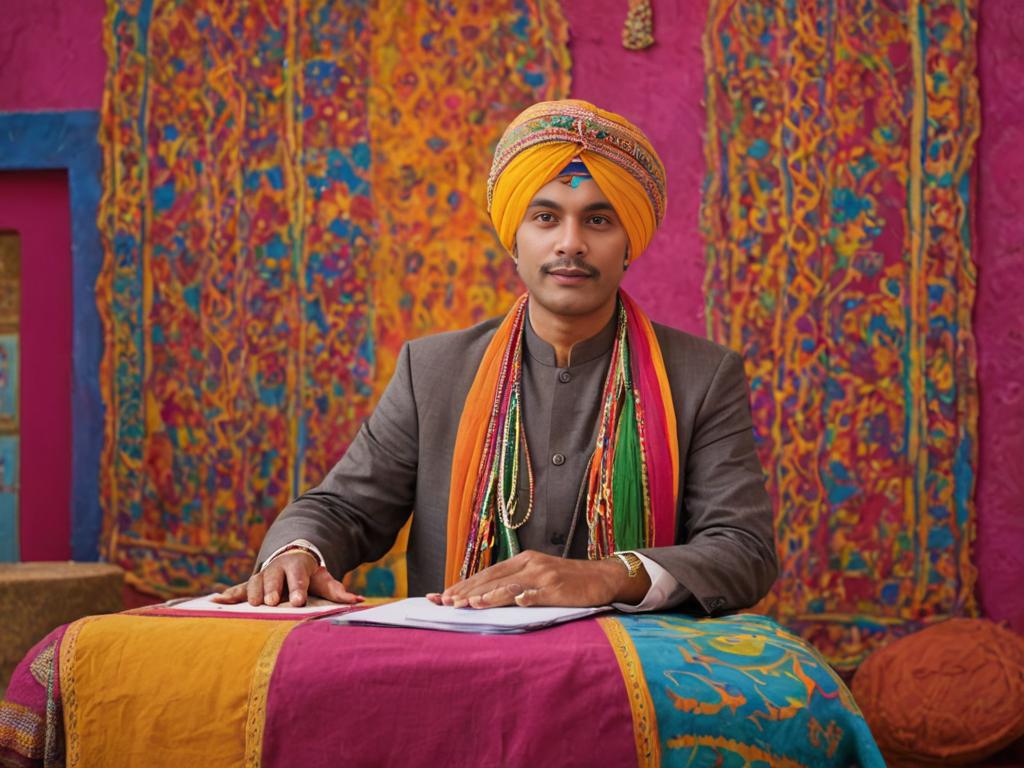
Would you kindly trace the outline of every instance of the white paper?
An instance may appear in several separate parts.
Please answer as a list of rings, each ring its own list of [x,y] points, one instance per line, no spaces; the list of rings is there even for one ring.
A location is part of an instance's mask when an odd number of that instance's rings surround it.
[[[308,597],[306,605],[298,607],[293,607],[287,602],[274,606],[253,606],[246,602],[234,604],[221,604],[212,602],[213,594],[170,605],[165,607],[172,609],[187,611],[202,611],[228,613],[265,613],[269,615],[304,615],[322,613],[326,611],[346,607],[350,607],[317,597]]]
[[[331,618],[332,622],[342,624],[364,624],[433,629],[449,631],[486,633],[519,633],[538,629],[610,610],[610,606],[579,608],[553,607],[532,607],[522,608],[517,606],[479,609],[439,606],[424,598],[411,598]]]

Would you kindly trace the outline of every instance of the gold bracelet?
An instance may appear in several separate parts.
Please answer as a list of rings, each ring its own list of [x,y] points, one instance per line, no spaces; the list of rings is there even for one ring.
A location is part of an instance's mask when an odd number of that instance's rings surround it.
[[[618,551],[613,553],[607,559],[614,558],[618,559],[625,567],[630,579],[637,577],[643,567],[643,564],[639,557],[632,551]]]

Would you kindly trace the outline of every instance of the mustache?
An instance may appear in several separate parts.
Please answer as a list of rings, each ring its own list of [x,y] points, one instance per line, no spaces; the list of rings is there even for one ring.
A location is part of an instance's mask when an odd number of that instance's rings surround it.
[[[573,270],[582,272],[591,277],[595,277],[600,275],[600,271],[592,265],[581,260],[570,258],[561,258],[541,265],[541,272],[548,273],[558,270]]]

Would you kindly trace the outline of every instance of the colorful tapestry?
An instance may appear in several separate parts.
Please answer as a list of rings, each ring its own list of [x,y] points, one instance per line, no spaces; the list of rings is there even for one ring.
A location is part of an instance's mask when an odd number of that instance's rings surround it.
[[[56,632],[34,648],[16,670],[8,699],[0,704],[0,762],[40,766],[44,756],[63,757],[66,743],[67,765],[120,763],[175,766],[217,754],[221,765],[330,766],[341,756],[351,765],[513,765],[768,766],[817,768],[884,765],[866,724],[844,684],[812,648],[765,617],[746,615],[707,620],[671,614],[608,615],[523,634],[487,635],[389,627],[338,625],[324,619],[300,622],[251,612],[176,616],[173,609],[155,607],[118,615],[86,618]],[[472,739],[451,738],[460,731],[474,734]],[[96,725],[115,720],[119,728]]]
[[[746,355],[756,435],[775,505],[781,577],[763,608],[816,644],[834,664],[852,666],[890,633],[908,631],[930,621],[975,612],[970,546],[973,538],[978,396],[971,319],[976,274],[971,258],[971,172],[979,126],[975,55],[976,6],[971,0],[778,4],[712,0],[706,30],[708,175],[701,221],[707,244],[706,300],[709,335]]]
[[[245,578],[269,523],[292,497],[318,483],[340,456],[391,375],[401,343],[410,336],[462,326],[504,311],[514,298],[515,273],[490,228],[483,202],[490,154],[505,124],[527,104],[568,94],[567,26],[556,3],[532,0],[479,4],[331,2],[319,0],[214,4],[109,0],[104,37],[109,66],[103,112],[104,194],[100,214],[106,261],[96,289],[106,337],[101,382],[107,415],[101,469],[104,556],[126,568],[134,585],[161,594],[194,593]],[[376,570],[356,575],[355,587],[402,593],[401,556],[391,556]]]

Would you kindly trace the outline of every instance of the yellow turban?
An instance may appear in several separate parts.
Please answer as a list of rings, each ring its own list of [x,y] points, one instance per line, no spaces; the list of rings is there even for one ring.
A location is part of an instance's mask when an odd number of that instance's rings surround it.
[[[507,128],[496,149],[488,181],[488,209],[502,245],[511,250],[518,228],[525,216],[528,205],[539,189],[556,177],[575,156],[580,158],[621,219],[629,240],[631,259],[639,256],[648,245],[665,214],[665,171],[660,159],[644,133],[622,117],[581,100],[539,102],[520,113]]]

